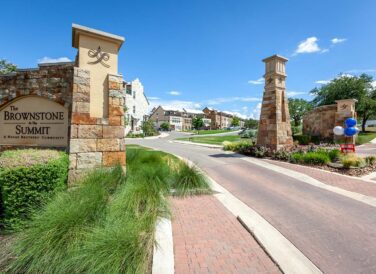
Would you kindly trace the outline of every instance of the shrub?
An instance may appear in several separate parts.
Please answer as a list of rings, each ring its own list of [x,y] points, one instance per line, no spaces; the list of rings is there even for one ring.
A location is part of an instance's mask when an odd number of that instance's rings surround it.
[[[223,144],[223,149],[226,151],[236,151],[236,152],[248,147],[252,146],[253,145],[249,143],[251,142],[245,141],[235,141],[237,142],[224,141]]]
[[[297,140],[300,145],[308,145],[310,143],[311,139],[311,137],[307,135],[297,135],[293,136],[293,138],[296,142]]]
[[[364,166],[366,162],[365,161],[362,157],[360,157],[353,153],[349,153],[342,156],[341,162],[342,162],[344,168],[356,167],[360,167]]]
[[[240,133],[239,134],[241,138],[255,138],[257,134],[257,130],[251,129],[247,129]]]
[[[341,155],[341,152],[337,149],[332,149],[334,150],[330,150],[328,151],[328,155],[329,157],[331,162],[333,162],[340,159]]]
[[[288,161],[290,158],[290,153],[288,151],[284,150],[279,150],[275,152],[272,155],[272,159],[284,161]]]
[[[298,135],[302,133],[302,125],[296,126],[293,125],[291,126],[292,132],[293,135]]]
[[[330,158],[327,152],[325,151],[318,151],[314,152],[308,152],[304,153],[300,152],[292,153],[290,157],[290,161],[294,163],[300,163],[316,165],[321,165],[326,164],[330,162]]]
[[[239,149],[239,153],[250,156],[261,158],[266,157],[271,155],[271,150],[266,147],[257,145],[250,145],[252,146],[242,147]]]
[[[376,164],[376,156],[367,156],[365,159],[367,165],[372,165]]]
[[[8,271],[12,273],[72,273],[76,272],[76,266],[72,266],[66,263],[77,248],[81,246],[87,234],[94,226],[99,224],[104,215],[106,206],[110,195],[123,180],[122,168],[119,166],[109,171],[101,170],[97,170],[93,172],[87,177],[83,179],[77,187],[65,192],[58,193],[46,206],[30,223],[28,228],[21,234],[19,239],[14,248],[16,260],[11,264]]]
[[[68,157],[65,153],[61,152],[46,150],[29,150],[6,151],[1,155],[0,178],[0,190],[2,205],[1,204],[4,225],[6,229],[16,230],[22,228],[26,222],[36,210],[40,209],[53,195],[53,194],[66,187],[67,174],[69,162]]]

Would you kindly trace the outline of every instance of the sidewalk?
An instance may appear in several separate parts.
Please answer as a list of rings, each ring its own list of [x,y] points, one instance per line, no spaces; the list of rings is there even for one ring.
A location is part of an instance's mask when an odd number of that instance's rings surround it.
[[[173,206],[173,217],[172,221],[174,248],[175,264],[175,273],[179,274],[190,273],[275,273],[281,273],[278,268],[254,239],[243,227],[229,211],[213,196],[197,196],[185,198],[173,198],[171,202]]]
[[[376,183],[368,182],[359,178],[355,177],[349,177],[340,175],[333,172],[329,172],[325,171],[315,168],[294,164],[279,161],[271,160],[263,160],[272,164],[289,169],[295,171],[303,173],[323,183],[344,189],[350,191],[373,197],[376,197]]]

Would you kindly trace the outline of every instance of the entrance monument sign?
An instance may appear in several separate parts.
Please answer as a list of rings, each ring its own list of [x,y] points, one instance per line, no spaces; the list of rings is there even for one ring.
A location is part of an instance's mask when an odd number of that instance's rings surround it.
[[[61,147],[66,147],[68,144],[68,109],[58,104],[47,99],[35,96],[26,96],[13,101],[0,110],[0,145],[27,145],[38,146]]]

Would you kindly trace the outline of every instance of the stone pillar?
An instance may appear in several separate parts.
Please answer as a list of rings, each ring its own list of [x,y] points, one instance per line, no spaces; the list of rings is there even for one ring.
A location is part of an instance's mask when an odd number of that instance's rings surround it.
[[[265,79],[265,88],[264,92],[258,131],[257,144],[267,147],[273,150],[279,150],[283,148],[291,147],[293,143],[289,112],[285,84],[286,75],[285,70],[285,63],[289,60],[278,55],[274,55],[263,60],[266,68],[264,77]]]
[[[73,44],[78,50],[77,65],[74,69],[72,100],[72,111],[69,147],[70,161],[69,182],[73,181],[78,176],[96,167],[111,167],[118,163],[125,168],[125,139],[124,118],[123,79],[117,72],[117,54],[125,38],[73,24]]]
[[[358,101],[355,99],[342,99],[344,100],[339,100],[335,101],[337,104],[337,110],[335,114],[335,126],[340,126],[345,127],[344,121],[348,118],[357,118],[357,115],[355,109],[355,103]],[[352,137],[334,136],[334,140],[341,141],[355,144],[355,136]]]

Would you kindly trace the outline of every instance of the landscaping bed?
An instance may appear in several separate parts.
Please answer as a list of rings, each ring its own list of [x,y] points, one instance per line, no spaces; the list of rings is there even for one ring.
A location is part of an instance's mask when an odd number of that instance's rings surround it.
[[[241,139],[242,138],[238,135],[228,135],[226,136],[209,136],[197,137],[179,138],[176,140],[188,141],[196,143],[212,144],[219,145],[223,145],[221,144],[225,141],[231,142],[240,141]]]
[[[14,240],[4,236],[0,241],[12,241],[7,250],[3,249],[2,254],[7,254],[0,263],[0,270],[6,271],[10,273],[151,273],[151,268],[155,226],[158,217],[169,217],[170,213],[168,201],[168,196],[172,195],[181,196],[212,193],[206,179],[195,167],[191,167],[170,154],[141,147],[128,145],[127,150],[127,171],[126,176],[120,166],[110,169],[102,169],[94,170],[68,191],[62,191],[58,193],[39,211],[34,214],[32,219],[27,224],[27,228],[14,235]]]
[[[352,176],[362,176],[376,171],[376,156],[361,157],[351,153],[347,154],[342,154],[335,145],[312,145],[304,146],[296,145],[292,148],[288,150],[282,150],[275,152],[265,147],[255,145],[242,141],[236,142],[223,142],[224,145],[223,149],[232,151],[249,156],[260,158],[265,158],[287,162],[314,167]]]

